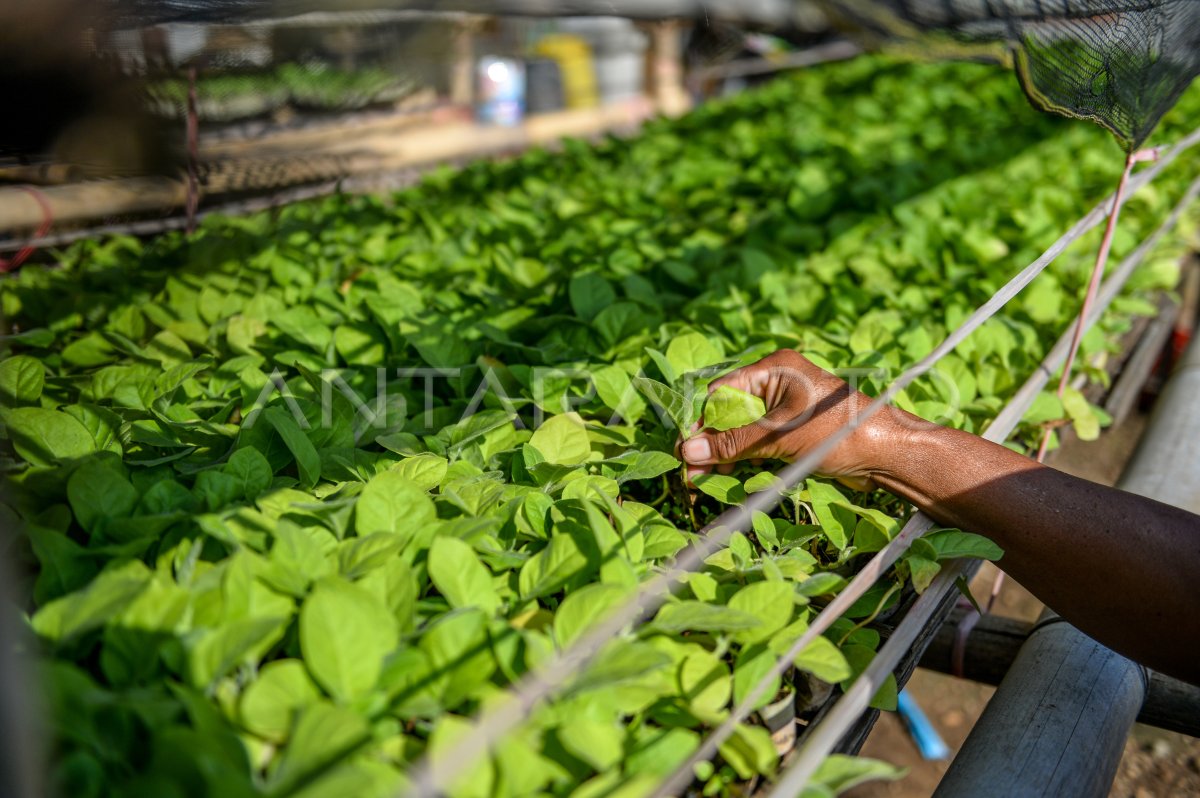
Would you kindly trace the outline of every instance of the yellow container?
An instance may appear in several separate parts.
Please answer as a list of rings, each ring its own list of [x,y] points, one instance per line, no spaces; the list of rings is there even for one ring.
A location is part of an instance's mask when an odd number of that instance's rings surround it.
[[[586,41],[579,37],[565,34],[554,34],[542,38],[533,49],[536,54],[554,60],[558,65],[562,76],[563,90],[566,107],[570,109],[589,108],[598,106],[598,95],[595,72],[591,50]]]

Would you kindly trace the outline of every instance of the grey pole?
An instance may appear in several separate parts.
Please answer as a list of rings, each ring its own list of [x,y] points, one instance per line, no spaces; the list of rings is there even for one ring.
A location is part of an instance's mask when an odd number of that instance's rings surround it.
[[[976,798],[1023,796],[1107,796],[1129,732],[1145,700],[1148,679],[1144,668],[1097,643],[1049,611],[1039,621],[940,784],[934,796],[969,796]],[[1119,483],[1120,488],[1200,513],[1200,338],[1193,342],[1159,400],[1146,432]]]

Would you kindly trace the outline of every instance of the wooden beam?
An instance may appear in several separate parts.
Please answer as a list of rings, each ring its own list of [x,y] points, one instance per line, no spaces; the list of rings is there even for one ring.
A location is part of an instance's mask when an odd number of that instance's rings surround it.
[[[326,128],[318,134],[328,142],[324,147],[304,147],[308,140],[291,138],[285,144],[266,142],[261,149],[237,148],[230,142],[221,143],[221,153],[240,152],[243,157],[211,160],[201,192],[208,197],[396,171],[519,152],[534,146],[550,145],[566,137],[588,137],[607,132],[626,132],[636,128],[656,111],[653,103],[643,96],[597,108],[561,111],[533,116],[517,127],[488,126],[456,120],[399,129],[383,124],[368,127],[365,133],[343,130],[340,138]],[[167,177],[134,178],[90,181],[50,187],[40,190],[50,205],[55,224],[77,224],[112,216],[127,216],[166,211],[182,206],[187,197],[184,180]],[[0,189],[0,230],[23,234],[35,229],[43,222],[43,209],[29,193],[20,189]]]
[[[187,197],[184,181],[165,177],[141,177],[125,179],[101,180],[47,187],[39,189],[50,206],[54,223],[73,222],[107,216],[147,213],[181,206]],[[33,230],[43,222],[43,210],[34,197],[20,189],[0,189],[0,230]]]
[[[642,28],[648,32],[650,36],[648,89],[660,113],[670,117],[681,115],[691,108],[692,102],[683,81],[683,50],[682,46],[683,24],[680,20],[665,20],[641,24]]]

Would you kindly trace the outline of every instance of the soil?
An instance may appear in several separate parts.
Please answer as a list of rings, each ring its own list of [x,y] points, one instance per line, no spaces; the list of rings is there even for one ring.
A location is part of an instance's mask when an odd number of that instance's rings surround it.
[[[1200,739],[1138,725],[1131,731],[1109,798],[1162,798],[1180,796],[1200,796]],[[932,794],[952,760],[933,762],[923,760],[900,720],[892,713],[883,713],[860,753],[910,769],[904,779],[890,783],[873,782],[846,793],[851,798],[923,798]],[[959,749],[994,692],[993,688],[918,668],[906,687],[954,753]],[[1063,471],[1106,484],[1114,485],[1145,427],[1146,417],[1135,413],[1121,424],[1104,432],[1096,442],[1086,443],[1071,439],[1049,461]],[[1043,607],[1040,601],[1010,578],[1006,580],[993,610],[997,615],[1034,621]],[[988,596],[997,570],[990,564],[984,564],[972,585],[976,597]]]

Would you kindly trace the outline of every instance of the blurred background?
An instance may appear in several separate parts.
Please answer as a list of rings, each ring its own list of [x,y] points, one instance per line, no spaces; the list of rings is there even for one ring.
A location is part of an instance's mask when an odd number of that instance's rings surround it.
[[[1086,1],[1091,16],[1068,13],[1071,3],[1046,3],[1033,15],[1016,2],[901,0],[508,0],[502,2],[387,0],[49,0],[35,4],[0,4],[0,100],[9,117],[0,130],[0,248],[67,243],[87,229],[148,234],[194,224],[196,215],[219,206],[238,212],[336,191],[375,190],[405,186],[430,166],[508,154],[563,139],[627,132],[652,115],[677,115],[709,97],[732,93],[785,70],[853,56],[864,49],[916,49],[923,55],[990,60],[1015,65],[1032,103],[1101,122],[1130,148],[1144,137],[1200,68],[1200,4],[1186,0],[1159,0],[1132,8],[1126,0]]]
[[[40,243],[64,243],[89,228],[142,221],[127,232],[149,233],[191,223],[199,212],[239,199],[244,210],[339,190],[374,190],[405,185],[430,166],[512,153],[563,138],[628,131],[653,114],[678,115],[706,97],[734,92],[785,68],[852,56],[860,50],[816,3],[776,0],[748,2],[404,3],[354,3],[91,2],[52,0],[30,9],[7,3],[0,11],[0,102],[17,113],[0,131],[0,243],[53,226],[57,235]]]

